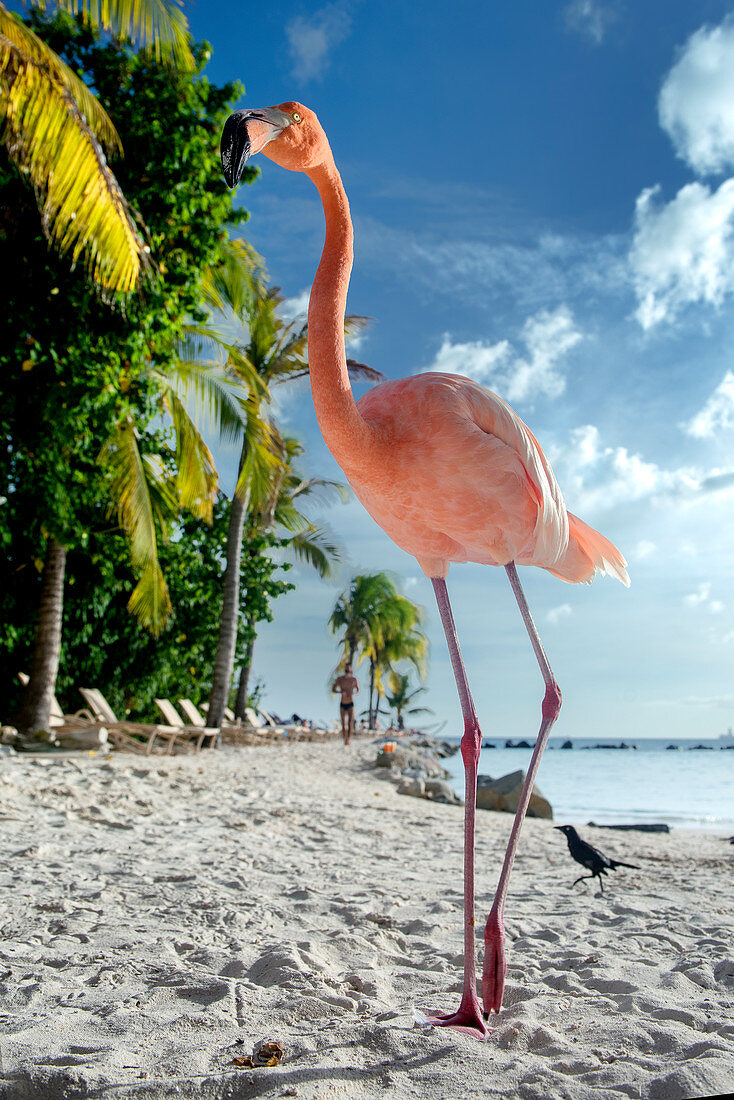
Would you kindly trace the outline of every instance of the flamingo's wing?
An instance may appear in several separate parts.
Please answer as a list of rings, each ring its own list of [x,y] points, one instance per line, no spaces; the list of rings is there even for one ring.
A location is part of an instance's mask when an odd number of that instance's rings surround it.
[[[503,399],[476,383],[463,379],[467,383],[466,396],[473,420],[481,430],[496,437],[513,450],[519,459],[527,476],[528,487],[537,503],[537,517],[534,534],[534,545],[517,558],[518,564],[533,564],[548,568],[558,564],[565,557],[569,540],[569,522],[564,500],[556,478],[540,445],[531,431]]]

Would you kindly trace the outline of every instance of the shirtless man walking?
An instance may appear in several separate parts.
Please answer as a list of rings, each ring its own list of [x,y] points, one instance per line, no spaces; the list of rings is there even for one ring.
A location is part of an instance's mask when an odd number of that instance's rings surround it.
[[[339,692],[341,696],[340,707],[340,713],[342,732],[345,745],[349,745],[354,728],[354,706],[353,695],[359,692],[359,684],[352,672],[352,663],[347,663],[343,674],[335,680],[332,689],[334,693]]]

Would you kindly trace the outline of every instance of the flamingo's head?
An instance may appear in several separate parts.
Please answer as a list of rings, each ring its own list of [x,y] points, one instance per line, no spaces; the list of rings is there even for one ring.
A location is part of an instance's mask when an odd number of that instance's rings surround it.
[[[233,113],[225,123],[220,146],[224,177],[229,187],[233,187],[239,181],[248,158],[256,153],[261,152],[280,166],[295,171],[305,171],[327,161],[331,155],[327,138],[314,112],[294,100],[275,107],[240,110]]]

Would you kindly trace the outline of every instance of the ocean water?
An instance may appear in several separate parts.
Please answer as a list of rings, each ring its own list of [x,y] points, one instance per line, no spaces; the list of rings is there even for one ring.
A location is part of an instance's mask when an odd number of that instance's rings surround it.
[[[661,822],[673,827],[719,831],[734,835],[734,748],[722,749],[728,742],[713,740],[688,740],[634,739],[626,742],[637,746],[636,751],[592,747],[600,743],[592,739],[573,739],[573,750],[561,750],[562,738],[551,738],[540,765],[536,785],[553,806],[554,818],[559,824],[629,824],[643,822]],[[504,739],[494,739],[495,749],[483,748],[478,772],[496,778],[518,769],[526,770],[533,749],[506,749]],[[463,764],[458,753],[443,762],[452,775],[452,787],[463,796]],[[667,751],[667,744],[677,744],[677,751]],[[709,746],[708,750],[692,749],[699,744]]]

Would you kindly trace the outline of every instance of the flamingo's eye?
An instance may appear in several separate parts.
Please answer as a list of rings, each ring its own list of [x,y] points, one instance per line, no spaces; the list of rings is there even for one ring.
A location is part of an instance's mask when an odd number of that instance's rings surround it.
[[[300,113],[296,112],[294,112],[292,116],[293,121],[297,123],[300,123],[302,119]]]

